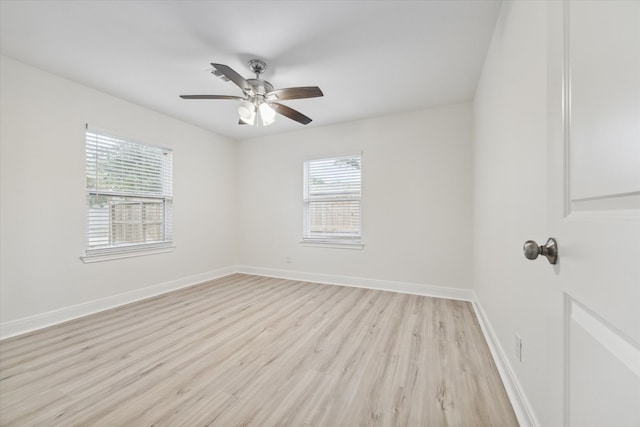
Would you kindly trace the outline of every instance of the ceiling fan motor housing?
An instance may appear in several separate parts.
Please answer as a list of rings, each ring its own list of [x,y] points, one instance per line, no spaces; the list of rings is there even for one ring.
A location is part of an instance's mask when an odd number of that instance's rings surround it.
[[[260,79],[247,79],[247,81],[252,87],[257,95],[263,97],[266,93],[274,90],[274,88],[268,81]]]

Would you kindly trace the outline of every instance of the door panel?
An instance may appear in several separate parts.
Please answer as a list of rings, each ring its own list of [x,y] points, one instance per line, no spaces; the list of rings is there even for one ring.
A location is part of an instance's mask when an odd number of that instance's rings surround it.
[[[549,140],[548,149],[549,217],[549,233],[559,241],[559,263],[555,266],[556,284],[564,297],[564,311],[560,317],[564,319],[565,425],[579,427],[610,425],[640,427],[640,274],[640,1],[583,1],[549,2]]]
[[[640,35],[639,15],[640,9],[637,1],[574,1],[569,3],[568,14],[568,73],[570,88],[570,133],[569,138],[570,168],[570,196],[573,201],[596,198],[610,200],[617,195],[640,194],[640,78],[640,58],[638,54]]]
[[[571,298],[567,298],[567,348],[569,365],[567,374],[568,390],[568,418],[573,426],[637,426],[640,416],[640,351],[618,331],[613,328],[598,316],[590,312]]]

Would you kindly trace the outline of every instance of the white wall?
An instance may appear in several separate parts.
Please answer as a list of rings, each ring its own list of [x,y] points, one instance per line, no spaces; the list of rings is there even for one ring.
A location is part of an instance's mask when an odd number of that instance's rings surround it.
[[[239,211],[241,227],[239,238],[239,264],[261,268],[375,279],[425,285],[469,289],[471,281],[471,105],[462,104],[303,130],[296,132],[241,141],[239,156]],[[300,244],[302,230],[302,172],[304,159],[335,155],[362,150],[363,197],[362,214],[364,250],[306,247]]]
[[[547,262],[525,260],[521,247],[527,239],[546,242],[547,236],[547,58],[546,54],[547,4],[541,1],[504,2],[478,86],[474,103],[474,217],[473,221],[474,239],[473,285],[479,301],[520,384],[533,411],[532,420],[544,426],[562,426],[562,375],[555,360],[561,360],[560,331],[551,329],[559,319],[551,319],[549,301],[559,301],[548,296],[553,292],[553,270]],[[523,357],[521,363],[515,358],[514,335],[519,334],[523,341]]]
[[[171,118],[112,97],[2,56],[0,63],[1,124],[0,143],[1,171],[0,324],[142,289],[150,286],[196,276],[201,277],[235,263],[235,230],[236,143]],[[84,123],[108,129],[123,135],[174,149],[174,230],[176,249],[173,253],[86,264],[79,259],[84,250]]]

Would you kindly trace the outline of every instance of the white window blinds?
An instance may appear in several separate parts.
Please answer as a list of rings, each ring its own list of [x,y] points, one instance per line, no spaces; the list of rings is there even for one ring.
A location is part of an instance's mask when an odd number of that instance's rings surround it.
[[[304,162],[304,200],[303,241],[346,243],[359,243],[361,238],[361,154],[310,160]]]
[[[165,248],[172,246],[172,169],[173,165],[172,150],[160,147],[138,143],[115,136],[87,129],[86,136],[86,256],[125,253]]]

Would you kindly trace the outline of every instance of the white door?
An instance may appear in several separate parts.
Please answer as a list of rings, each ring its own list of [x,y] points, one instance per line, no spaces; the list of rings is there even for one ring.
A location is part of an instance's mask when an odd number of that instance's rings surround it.
[[[612,1],[614,0],[549,2],[549,146],[549,233],[558,240],[559,260],[553,267],[559,298],[563,299],[562,313],[557,312],[557,326],[564,329],[564,391],[565,425],[574,427],[603,426],[622,427],[627,426],[640,427],[640,2],[634,0]],[[534,262],[548,262],[540,258]]]

